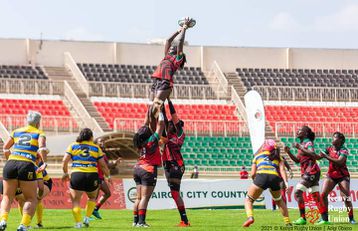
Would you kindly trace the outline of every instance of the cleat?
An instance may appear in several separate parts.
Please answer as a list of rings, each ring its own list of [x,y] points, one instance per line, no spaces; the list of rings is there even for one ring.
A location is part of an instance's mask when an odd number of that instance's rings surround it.
[[[330,225],[331,223],[332,222],[322,220],[314,224],[317,225]]]
[[[86,227],[89,227],[89,219],[90,221],[89,217],[85,217],[83,221],[83,225]]]
[[[354,219],[350,219],[349,223],[352,224],[356,224],[356,221]]]
[[[137,223],[133,222],[132,225],[132,227],[136,227]]]
[[[40,223],[39,222],[36,226],[37,229],[39,229],[43,228],[43,225]]]
[[[146,223],[142,223],[142,224],[137,223],[135,227],[139,227],[148,228],[150,227],[150,225]]]
[[[189,227],[190,225],[190,223],[188,223],[190,222],[186,223],[183,221],[182,221],[176,226],[179,227]]]
[[[92,214],[94,216],[98,219],[102,219],[102,218],[98,210],[94,210]]]
[[[27,226],[21,224],[17,229],[17,231],[27,231],[29,227],[25,227]]]
[[[248,227],[252,224],[254,223],[254,218],[253,217],[249,217],[244,223],[242,226],[244,227]]]
[[[0,222],[0,231],[5,231],[7,226],[6,220],[5,222],[4,220]]]
[[[306,225],[307,223],[307,221],[303,218],[301,217],[299,218],[295,221],[292,223],[295,225]]]
[[[80,222],[78,223],[76,223],[74,227],[74,228],[78,228],[76,229],[81,228],[83,227],[83,224]]]
[[[286,223],[285,226],[288,227],[292,227],[293,226],[292,223]]]

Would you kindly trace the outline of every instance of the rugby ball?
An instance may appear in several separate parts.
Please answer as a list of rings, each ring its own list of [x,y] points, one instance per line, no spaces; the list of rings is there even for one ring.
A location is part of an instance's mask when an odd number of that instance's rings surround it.
[[[186,20],[189,18],[189,22],[188,27],[191,28],[195,26],[196,24],[196,20],[192,18],[186,17],[181,18],[183,19],[178,20],[178,22],[179,26],[183,26]]]

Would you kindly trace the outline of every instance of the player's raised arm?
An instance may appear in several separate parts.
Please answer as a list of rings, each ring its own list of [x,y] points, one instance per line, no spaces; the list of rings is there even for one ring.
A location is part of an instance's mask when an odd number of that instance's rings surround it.
[[[165,43],[164,56],[166,56],[171,46],[173,41],[178,34],[181,33],[182,29],[181,27],[180,29],[179,29],[175,32],[167,39]]]

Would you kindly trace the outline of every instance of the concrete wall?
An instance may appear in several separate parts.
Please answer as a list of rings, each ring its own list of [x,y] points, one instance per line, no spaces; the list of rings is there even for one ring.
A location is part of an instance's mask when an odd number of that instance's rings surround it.
[[[40,50],[40,40],[30,40],[30,59],[37,64],[47,66],[63,66],[64,60],[63,52],[70,52],[72,56],[77,62],[100,63],[114,63],[115,59],[114,47],[115,45],[114,43],[94,42],[85,42],[63,41],[43,41],[42,45]]]
[[[19,65],[28,64],[27,55],[27,40],[23,39],[1,39],[0,42],[0,64],[17,65]]]
[[[212,62],[216,60],[223,71],[226,72],[234,71],[238,67],[252,67],[275,68],[285,68],[287,64],[287,48],[249,48],[227,47],[204,47],[203,56],[204,69],[209,69]]]
[[[99,63],[113,64],[114,63],[125,64],[148,65],[157,65],[164,56],[163,51],[164,47],[159,45],[124,43],[100,42],[66,41],[56,41],[46,40],[42,42],[38,40],[14,39],[0,39],[0,64],[8,64],[23,65],[31,63],[48,66],[63,66],[63,53],[67,51],[71,53],[76,62]],[[314,49],[292,48],[261,48],[239,47],[213,47],[185,46],[183,51],[187,54],[188,66],[193,66],[198,67],[202,66],[203,70],[209,70],[214,60],[216,60],[224,72],[233,72],[237,67],[288,68],[316,68],[339,69],[358,69],[358,50],[338,49]]]
[[[161,60],[163,59],[164,55],[164,46],[160,45],[140,44],[117,43],[117,53],[116,51],[117,59],[117,63],[124,64],[152,65],[158,65]],[[201,63],[201,51],[200,47],[190,46],[185,46],[184,51],[187,57],[187,66],[192,66],[199,67]]]

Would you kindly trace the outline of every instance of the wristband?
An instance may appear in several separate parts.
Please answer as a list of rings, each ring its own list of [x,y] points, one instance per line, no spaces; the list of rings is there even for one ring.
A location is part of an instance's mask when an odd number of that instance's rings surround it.
[[[10,152],[10,149],[3,149],[3,152]]]
[[[63,177],[68,176],[70,175],[67,173],[63,173]]]

